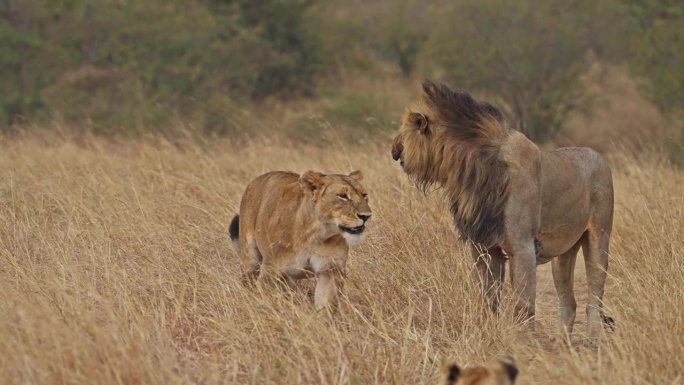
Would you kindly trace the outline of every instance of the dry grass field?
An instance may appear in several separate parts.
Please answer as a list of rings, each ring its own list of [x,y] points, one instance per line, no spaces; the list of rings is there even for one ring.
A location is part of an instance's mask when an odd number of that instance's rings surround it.
[[[341,142],[325,147],[265,139],[237,143],[225,140],[173,143],[155,139],[124,142],[93,139],[72,140],[39,135],[0,140],[0,384],[438,384],[443,363],[475,364],[505,354],[516,357],[520,369],[519,384],[683,384],[684,376],[684,173],[656,154],[637,154],[614,149],[609,158],[615,174],[616,212],[605,307],[617,321],[617,330],[606,334],[598,350],[583,347],[585,293],[583,261],[577,263],[578,326],[569,346],[557,335],[557,302],[548,264],[538,268],[537,332],[532,333],[505,314],[498,318],[483,316],[480,298],[469,273],[470,259],[456,234],[438,192],[425,197],[414,188],[390,158],[388,140],[374,140],[352,145]],[[366,242],[351,250],[345,296],[337,315],[315,312],[308,296],[313,282],[300,282],[292,293],[280,290],[262,292],[240,285],[238,261],[232,253],[226,230],[247,182],[261,173],[275,169],[344,172],[363,169],[374,215]],[[510,298],[510,284],[506,282],[506,298]]]

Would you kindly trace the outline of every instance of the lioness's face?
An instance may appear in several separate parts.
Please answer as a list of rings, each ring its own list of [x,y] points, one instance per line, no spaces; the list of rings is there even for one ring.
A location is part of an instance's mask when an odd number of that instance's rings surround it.
[[[348,243],[355,243],[362,240],[366,225],[372,214],[368,199],[368,195],[365,188],[361,183],[362,175],[360,171],[355,171],[347,175],[326,175],[309,171],[302,176],[305,185],[309,187],[316,206],[316,212],[318,219],[332,230],[338,232],[344,236]]]

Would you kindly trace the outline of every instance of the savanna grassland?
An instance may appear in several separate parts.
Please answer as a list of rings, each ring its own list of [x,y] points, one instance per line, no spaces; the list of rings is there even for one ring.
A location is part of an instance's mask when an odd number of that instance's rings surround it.
[[[538,268],[537,332],[511,321],[508,301],[500,318],[484,316],[477,286],[471,281],[468,249],[459,241],[438,191],[424,197],[409,182],[389,156],[389,136],[355,143],[336,141],[320,145],[270,138],[213,141],[146,139],[119,141],[87,136],[72,140],[58,135],[30,133],[0,140],[0,379],[5,384],[438,384],[441,365],[449,361],[472,365],[507,353],[518,359],[520,384],[681,384],[684,380],[684,238],[684,173],[657,151],[639,153],[614,146],[607,156],[613,169],[616,195],[615,220],[605,306],[618,325],[615,331],[606,334],[598,350],[583,347],[585,290],[583,261],[577,263],[578,324],[568,346],[557,334],[557,304],[548,264]],[[345,296],[337,315],[315,311],[308,296],[313,282],[300,282],[292,292],[279,289],[261,291],[240,285],[238,261],[230,249],[226,226],[237,210],[244,186],[256,175],[274,169],[337,172],[363,169],[374,214],[366,242],[351,250]],[[510,300],[510,286],[507,282],[505,296]]]
[[[294,0],[162,0],[128,1],[0,0],[0,384],[439,384],[442,365],[454,361],[466,366],[510,354],[519,362],[519,384],[684,384],[684,375],[684,125],[684,3],[680,0],[550,0],[543,2],[492,0],[384,0],[380,1]],[[549,264],[538,268],[537,331],[511,320],[511,286],[505,287],[503,312],[498,319],[484,312],[477,285],[471,280],[469,248],[460,242],[438,190],[423,196],[390,158],[390,142],[403,108],[413,99],[422,78],[442,81],[501,107],[510,123],[546,149],[559,145],[589,145],[605,155],[614,171],[615,215],[605,307],[618,324],[594,350],[584,346],[586,290],[583,261],[577,262],[578,321],[569,341],[557,332],[557,302]],[[262,172],[277,170],[336,172],[363,171],[373,213],[366,241],[350,251],[345,296],[337,314],[315,311],[309,297],[314,282],[300,281],[293,290],[244,288],[226,230],[247,183]]]

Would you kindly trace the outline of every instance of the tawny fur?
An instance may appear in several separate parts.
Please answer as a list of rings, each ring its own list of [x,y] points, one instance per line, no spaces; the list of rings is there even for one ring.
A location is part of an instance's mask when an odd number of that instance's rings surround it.
[[[358,170],[348,175],[328,175],[309,171],[300,176],[296,173],[276,171],[261,175],[248,185],[242,198],[239,216],[235,217],[230,229],[234,252],[239,256],[246,281],[255,278],[259,282],[273,278],[287,280],[314,277],[318,279],[314,297],[315,304],[318,309],[335,305],[340,292],[350,245],[359,242],[363,239],[366,222],[371,215],[367,192],[361,182],[362,174]]]
[[[608,260],[608,244],[612,227],[613,207],[613,188],[610,168],[598,153],[588,148],[563,148],[544,153],[521,133],[509,127],[498,109],[489,104],[476,101],[467,93],[425,81],[421,101],[407,111],[401,128],[393,143],[392,157],[401,161],[404,170],[423,191],[432,185],[441,186],[445,192],[455,223],[463,238],[472,243],[476,269],[481,280],[485,298],[494,310],[498,309],[506,259],[510,259],[511,279],[516,299],[516,313],[523,318],[533,320],[535,305],[536,265],[553,260],[553,275],[561,306],[561,324],[565,331],[571,332],[575,317],[576,305],[573,290],[574,263],[579,246],[583,246],[589,287],[589,301],[587,308],[589,337],[593,341],[599,336],[603,317],[602,303]]]
[[[444,186],[456,225],[464,238],[486,246],[493,246],[502,242],[504,238],[504,208],[509,192],[509,177],[504,160],[500,158],[500,150],[510,131],[505,126],[502,114],[490,104],[477,102],[464,91],[453,91],[445,86],[426,82],[422,100],[416,109],[418,113],[406,112],[402,133],[396,138],[404,147],[404,169],[424,192],[433,184]],[[426,119],[429,127],[443,127],[443,130],[415,130],[416,120]]]
[[[441,384],[450,385],[513,385],[518,375],[518,370],[515,361],[510,357],[503,357],[500,360],[483,365],[474,366],[463,369],[459,368],[456,364],[447,365],[444,369],[444,378]]]

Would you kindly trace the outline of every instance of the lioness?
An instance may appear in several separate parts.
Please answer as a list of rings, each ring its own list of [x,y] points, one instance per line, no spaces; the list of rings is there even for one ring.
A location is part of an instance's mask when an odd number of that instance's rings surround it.
[[[248,185],[241,201],[240,213],[233,218],[229,230],[235,254],[239,256],[243,269],[248,279],[255,277],[260,281],[269,277],[283,278],[287,281],[314,276],[318,279],[313,298],[317,309],[335,305],[341,286],[340,280],[344,276],[349,247],[363,240],[366,223],[372,215],[368,200],[368,195],[362,183],[362,173],[356,170],[348,175],[327,175],[309,170],[301,176],[295,173],[276,171],[259,176]]]
[[[518,369],[514,360],[510,357],[504,357],[497,361],[486,365],[482,365],[461,369],[455,363],[447,366],[444,374],[445,380],[442,382],[447,385],[513,385],[518,375]]]
[[[510,127],[499,110],[490,104],[477,101],[465,92],[425,80],[421,102],[407,111],[392,147],[392,158],[401,162],[402,169],[424,190],[433,185],[443,186],[456,226],[464,239],[471,241],[476,269],[481,280],[484,296],[494,310],[498,309],[506,259],[510,262],[512,284],[516,300],[515,312],[526,319],[533,320],[535,309],[536,265],[553,260],[553,276],[560,303],[561,327],[570,334],[575,319],[576,303],[573,291],[574,268],[578,248],[583,247],[589,293],[587,308],[587,324],[590,341],[599,337],[603,320],[611,321],[603,316],[602,303],[608,263],[609,245],[613,216],[613,188],[610,168],[598,153],[588,148],[562,148],[549,152],[543,152],[520,132]]]

